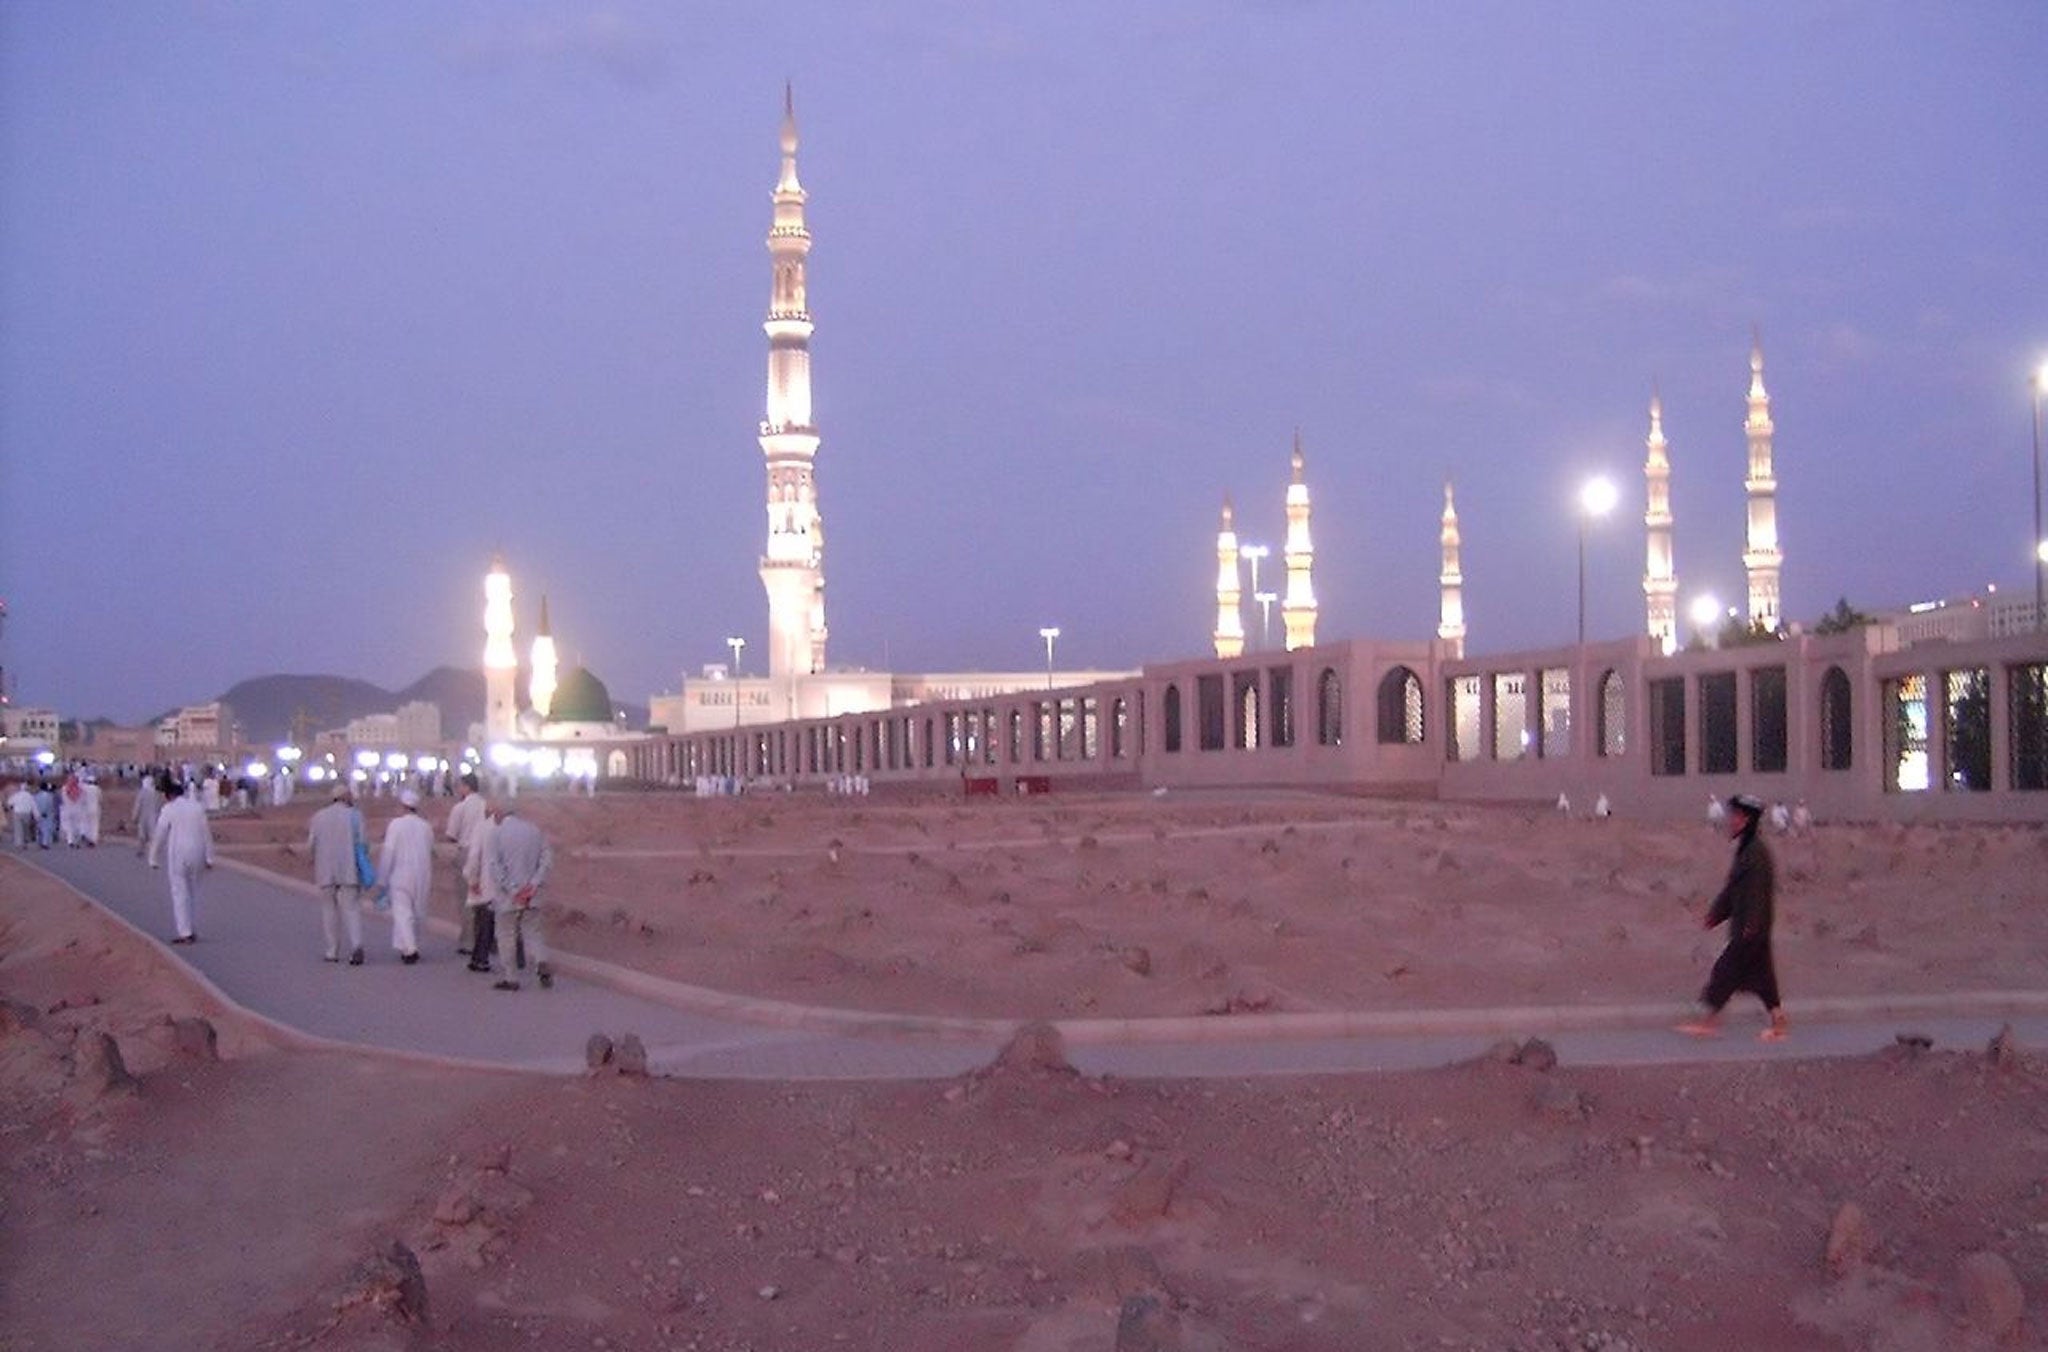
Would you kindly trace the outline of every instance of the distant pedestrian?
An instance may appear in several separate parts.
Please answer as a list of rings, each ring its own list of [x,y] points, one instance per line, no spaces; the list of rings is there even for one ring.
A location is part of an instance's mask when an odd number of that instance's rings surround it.
[[[146,855],[149,845],[155,834],[158,817],[164,802],[159,776],[153,773],[145,773],[140,779],[131,813],[131,823],[135,831],[138,855]]]
[[[101,831],[103,799],[96,773],[89,771],[82,776],[81,833],[85,846],[96,849]]]
[[[37,836],[39,847],[45,850],[52,848],[57,839],[57,794],[55,788],[45,779],[38,784],[35,794]]]
[[[79,775],[74,771],[67,774],[59,791],[58,810],[59,828],[64,845],[68,848],[78,848],[82,843],[84,793]]]
[[[552,852],[538,826],[516,815],[509,801],[501,800],[492,805],[497,827],[490,838],[486,866],[496,901],[496,945],[501,977],[493,989],[508,991],[521,989],[515,973],[515,950],[522,944],[535,961],[537,978],[543,990],[552,986],[553,976],[541,920],[540,892],[552,868]]]
[[[200,880],[204,871],[215,866],[214,846],[204,808],[185,793],[183,785],[172,782],[165,786],[167,801],[158,818],[157,831],[150,844],[148,861],[151,868],[164,867],[168,876],[175,932],[171,942],[178,945],[196,942],[195,922]]]
[[[313,882],[320,892],[325,961],[332,963],[340,961],[339,941],[344,931],[349,945],[348,964],[357,967],[365,963],[360,905],[362,885],[355,846],[359,831],[351,790],[344,784],[336,786],[330,803],[313,814],[309,821],[308,844],[312,860]]]
[[[1728,801],[1727,832],[1737,843],[1727,880],[1706,914],[1704,924],[1709,930],[1725,921],[1729,924],[1728,943],[1715,963],[1699,1001],[1705,1008],[1702,1017],[1680,1025],[1679,1030],[1699,1037],[1717,1034],[1720,1014],[1736,992],[1746,990],[1758,996],[1771,1018],[1759,1039],[1772,1043],[1788,1036],[1788,1020],[1781,1003],[1771,944],[1775,897],[1773,858],[1758,831],[1766,810],[1762,801],[1748,795],[1739,795]]]
[[[431,887],[433,836],[432,829],[419,813],[420,797],[408,788],[399,794],[401,812],[388,824],[378,864],[378,874],[389,901],[392,923],[392,942],[403,963],[410,965],[419,961],[417,928],[425,920]]]
[[[25,782],[17,782],[5,803],[11,827],[14,847],[19,851],[25,851],[35,833],[36,806],[35,797]]]
[[[443,834],[454,847],[453,862],[458,884],[457,894],[460,928],[457,951],[472,958],[472,966],[480,951],[488,962],[489,946],[477,944],[475,927],[476,911],[468,904],[470,895],[469,861],[470,847],[486,813],[485,801],[479,792],[479,782],[475,774],[466,772],[457,783],[457,803],[450,809]]]

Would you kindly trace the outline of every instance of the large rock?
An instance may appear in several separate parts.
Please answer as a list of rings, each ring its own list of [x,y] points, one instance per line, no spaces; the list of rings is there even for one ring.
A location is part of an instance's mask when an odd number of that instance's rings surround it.
[[[586,1067],[593,1072],[599,1071],[612,1063],[615,1050],[614,1045],[610,1037],[600,1031],[590,1035],[586,1042]]]
[[[644,1078],[648,1075],[647,1053],[641,1038],[635,1034],[628,1033],[622,1036],[615,1050],[614,1064],[618,1073],[627,1077]]]
[[[1001,1071],[1041,1074],[1073,1075],[1077,1072],[1066,1056],[1064,1037],[1055,1025],[1046,1021],[1032,1021],[1019,1028],[997,1054],[992,1068]]]
[[[133,1094],[140,1090],[140,1082],[128,1071],[117,1040],[110,1034],[103,1032],[85,1033],[79,1040],[77,1054],[81,1078],[96,1091],[106,1094]]]
[[[425,1278],[416,1255],[404,1243],[394,1240],[361,1261],[351,1273],[336,1308],[342,1315],[368,1313],[409,1326],[424,1326],[428,1317],[428,1298]]]
[[[208,1019],[197,1016],[175,1017],[170,1020],[174,1047],[179,1055],[196,1060],[211,1062],[219,1060],[218,1037],[215,1027]]]
[[[1184,1157],[1156,1157],[1149,1160],[1118,1186],[1110,1201],[1110,1216],[1122,1226],[1135,1226],[1162,1218],[1168,1213],[1176,1192],[1188,1174],[1190,1162]]]
[[[1972,1325],[1993,1339],[2002,1339],[2017,1328],[2024,1313],[2024,1293],[2008,1261],[1996,1252],[1980,1251],[1965,1256],[1958,1264],[1956,1277],[1965,1310]]]

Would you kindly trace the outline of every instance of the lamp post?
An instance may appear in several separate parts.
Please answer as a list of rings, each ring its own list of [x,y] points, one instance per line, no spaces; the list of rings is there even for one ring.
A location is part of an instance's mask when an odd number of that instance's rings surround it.
[[[1261,641],[1260,646],[1262,650],[1270,647],[1270,613],[1272,604],[1278,599],[1278,594],[1270,591],[1254,592],[1254,599],[1261,607],[1262,616],[1261,625]]]
[[[2044,387],[2048,387],[2048,360],[2044,360],[2034,371],[2032,381],[2032,468],[2033,478],[2032,517],[2034,554],[2034,575],[2035,627],[2037,631],[2048,628],[2048,608],[2044,608],[2044,570],[2048,570],[2048,537],[2043,534],[2042,509],[2042,408]]]
[[[1604,517],[1617,503],[1618,493],[1613,483],[1604,477],[1597,477],[1586,482],[1580,493],[1581,512],[1578,523],[1578,563],[1577,576],[1578,610],[1577,643],[1583,648],[1586,638],[1585,543],[1587,519]]]
[[[1046,687],[1049,691],[1053,686],[1053,660],[1054,644],[1061,632],[1057,626],[1040,627],[1038,632],[1046,646]]]
[[[1249,562],[1251,589],[1255,600],[1259,598],[1259,563],[1270,554],[1270,548],[1264,545],[1246,544],[1240,547],[1240,556]],[[1268,640],[1262,630],[1261,647],[1265,646]]]
[[[741,725],[740,693],[738,685],[743,650],[747,641],[741,636],[729,636],[725,641],[732,652],[733,662],[732,679],[734,683],[733,692],[735,738],[734,749],[734,768],[737,775],[740,752],[737,735]]]

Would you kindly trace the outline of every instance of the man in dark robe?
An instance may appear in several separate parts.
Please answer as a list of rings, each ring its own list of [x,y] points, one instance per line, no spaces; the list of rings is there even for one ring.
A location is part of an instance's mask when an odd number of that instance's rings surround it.
[[[1740,794],[1729,802],[1725,828],[1737,844],[1727,880],[1706,914],[1704,924],[1709,930],[1725,921],[1729,924],[1728,943],[1715,963],[1700,999],[1705,1011],[1700,1018],[1679,1025],[1679,1030],[1699,1037],[1717,1034],[1719,1017],[1729,1000],[1739,991],[1750,991],[1761,1000],[1771,1019],[1759,1038],[1770,1043],[1781,1040],[1788,1034],[1788,1021],[1781,1004],[1771,945],[1775,894],[1773,858],[1758,833],[1766,810],[1760,799]]]

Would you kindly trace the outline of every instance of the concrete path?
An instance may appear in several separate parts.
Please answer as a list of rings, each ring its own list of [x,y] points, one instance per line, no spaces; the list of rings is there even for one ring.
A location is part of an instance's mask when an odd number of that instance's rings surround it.
[[[198,909],[196,945],[163,948],[237,1006],[312,1039],[462,1063],[563,1073],[581,1071],[588,1034],[639,1034],[657,1073],[697,1077],[819,1080],[945,1078],[987,1062],[1012,1025],[1004,1021],[899,1017],[793,1005],[708,991],[568,954],[559,958],[556,989],[498,992],[453,952],[452,926],[437,921],[416,967],[399,964],[382,917],[366,916],[366,967],[325,964],[312,889],[227,860],[205,878]],[[1924,1032],[1941,1046],[1981,1048],[2006,1021],[2026,1045],[2048,1044],[2048,992],[1988,992],[1939,997],[1794,1002],[1795,1038],[1769,1047],[1753,1040],[1754,1020],[1731,1015],[1725,1037],[1701,1042],[1669,1031],[1677,1006],[1608,1006],[1139,1020],[1081,1020],[1064,1023],[1074,1063],[1085,1071],[1133,1077],[1213,1077],[1382,1070],[1442,1065],[1478,1055],[1502,1036],[1545,1036],[1567,1063],[1612,1065],[1859,1055],[1890,1045],[1900,1031]],[[153,941],[169,935],[168,884],[117,841],[96,850],[31,851],[18,857],[62,880]]]

